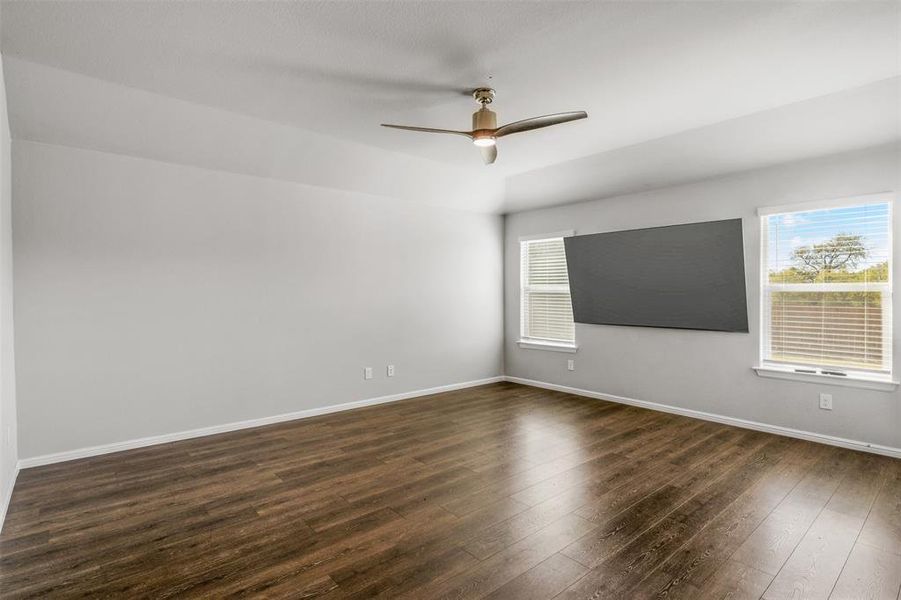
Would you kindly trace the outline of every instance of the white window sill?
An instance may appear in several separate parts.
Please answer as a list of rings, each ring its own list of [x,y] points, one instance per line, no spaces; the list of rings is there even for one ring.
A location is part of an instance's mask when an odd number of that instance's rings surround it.
[[[522,339],[517,342],[520,348],[570,353],[576,353],[578,350],[578,346],[571,344]]]
[[[842,376],[817,373],[805,373],[797,372],[794,368],[769,365],[751,367],[759,376],[779,379],[848,387],[853,387],[883,391],[894,391],[900,383],[887,378],[874,377],[858,374],[853,374]]]

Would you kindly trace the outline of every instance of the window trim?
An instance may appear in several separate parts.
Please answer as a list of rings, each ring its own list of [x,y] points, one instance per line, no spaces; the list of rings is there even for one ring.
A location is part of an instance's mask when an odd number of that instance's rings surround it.
[[[553,342],[549,340],[543,340],[536,338],[520,338],[517,342],[518,346],[522,349],[543,350],[548,351],[570,353],[574,353],[578,352],[579,346],[572,344],[557,342]]]
[[[761,377],[785,380],[789,380],[821,384],[868,389],[880,391],[894,391],[899,385],[899,381],[888,378],[870,376],[865,373],[846,372],[847,376],[840,376],[817,373],[799,373],[792,367],[788,365],[781,367],[773,363],[754,366],[751,368]]]
[[[845,197],[795,203],[783,205],[760,207],[756,211],[760,217],[799,212],[849,207],[884,202],[892,203],[895,197],[894,193],[889,191],[878,192]]]
[[[524,285],[522,278],[522,242],[529,242],[554,239],[560,239],[575,236],[575,230],[562,231],[534,234],[520,236],[518,240],[520,253],[519,258],[519,271],[520,275],[519,288],[519,295],[520,325],[519,338],[516,342],[521,349],[527,349],[574,353],[579,350],[575,340],[575,331],[572,343],[548,339],[525,336],[523,331],[525,308],[525,291],[532,286]],[[568,285],[563,291],[564,286],[560,285],[560,292],[569,292]],[[546,285],[543,291],[548,291]]]
[[[562,238],[571,237],[575,235],[575,230],[563,230],[565,231],[551,232],[539,234],[524,235],[519,237],[519,242],[534,241]]]
[[[852,291],[857,287],[871,291],[892,290],[892,309],[894,306],[893,273],[895,260],[894,251],[894,194],[890,192],[880,192],[849,197],[757,208],[760,228],[759,287],[758,291],[759,313],[759,326],[758,363],[752,368],[759,376],[825,384],[889,391],[893,391],[900,384],[895,378],[895,357],[890,346],[889,351],[891,356],[888,373],[879,373],[850,369],[834,369],[846,375],[833,375],[823,372],[822,368],[808,365],[774,362],[766,360],[766,349],[769,344],[769,332],[765,318],[768,291],[827,291],[831,284],[771,284],[768,280],[768,218],[775,215],[858,206],[867,204],[884,203],[889,204],[889,215],[888,240],[890,263],[888,282],[867,285],[841,284],[843,290]],[[893,328],[894,310],[890,310],[890,318],[883,321],[883,343],[890,343],[893,339]]]

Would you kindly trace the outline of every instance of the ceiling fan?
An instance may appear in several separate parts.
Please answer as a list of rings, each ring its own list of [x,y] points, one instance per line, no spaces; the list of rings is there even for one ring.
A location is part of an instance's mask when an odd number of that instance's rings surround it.
[[[488,108],[495,96],[495,90],[488,88],[479,88],[472,91],[472,96],[482,106],[472,114],[472,131],[451,130],[388,124],[382,124],[383,127],[431,133],[440,133],[461,135],[470,138],[474,145],[480,148],[485,165],[494,163],[497,157],[496,140],[500,137],[581,119],[588,117],[587,113],[583,111],[565,112],[525,119],[497,127],[497,120],[496,113]]]

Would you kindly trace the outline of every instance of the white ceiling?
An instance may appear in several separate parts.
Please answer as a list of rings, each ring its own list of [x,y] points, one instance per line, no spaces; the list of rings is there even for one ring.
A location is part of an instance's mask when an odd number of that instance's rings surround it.
[[[5,2],[2,7],[2,53],[10,56],[141,89],[472,170],[484,170],[475,151],[464,139],[387,130],[377,126],[381,121],[447,128],[466,128],[474,105],[462,90],[488,83],[499,91],[495,106],[502,122],[558,111],[587,109],[589,120],[503,139],[494,173],[508,175],[629,146],[899,76],[899,2],[539,2]]]
[[[752,170],[784,163],[899,143],[901,139],[901,78],[892,78],[845,91],[792,104],[669,136],[507,177],[503,205],[508,212],[614,196],[697,181],[724,174]]]
[[[502,212],[505,180],[488,169],[463,169],[403,153],[392,152],[224,110],[209,107],[14,58],[3,57],[3,71],[8,99],[8,115],[14,139],[87,149],[216,170],[268,178],[409,201],[416,204],[428,204],[481,212]]]

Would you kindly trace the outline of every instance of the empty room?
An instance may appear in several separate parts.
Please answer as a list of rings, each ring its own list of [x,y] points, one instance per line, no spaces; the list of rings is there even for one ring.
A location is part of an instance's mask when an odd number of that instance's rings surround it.
[[[901,600],[901,378],[895,240],[901,233],[896,202],[901,185],[901,1],[887,1],[0,0],[0,599],[212,599],[229,598],[596,600]]]

